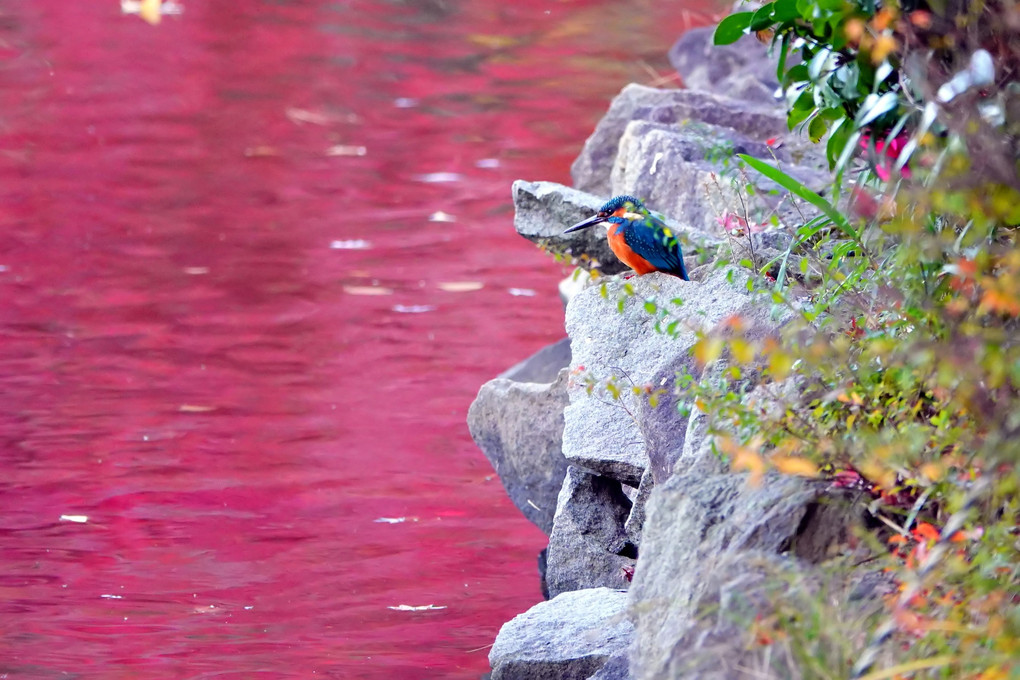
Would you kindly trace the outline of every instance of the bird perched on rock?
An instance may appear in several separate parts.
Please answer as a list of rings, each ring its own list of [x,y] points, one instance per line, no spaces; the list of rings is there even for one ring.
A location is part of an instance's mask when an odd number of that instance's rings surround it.
[[[628,195],[622,195],[613,198],[603,205],[595,215],[572,226],[562,233],[569,233],[601,224],[607,227],[607,237],[610,247],[620,260],[633,269],[637,275],[643,275],[657,270],[689,281],[678,239],[670,229],[647,209],[639,199]]]

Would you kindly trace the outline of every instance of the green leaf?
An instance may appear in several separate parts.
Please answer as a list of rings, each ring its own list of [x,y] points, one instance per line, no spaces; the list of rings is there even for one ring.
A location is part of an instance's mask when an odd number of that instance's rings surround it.
[[[789,69],[783,78],[782,83],[784,88],[788,88],[795,83],[809,81],[808,70],[807,65],[802,62],[795,65]]]
[[[818,143],[828,130],[828,122],[822,115],[817,115],[813,118],[812,118],[808,127],[808,133],[810,140],[814,143]]]
[[[774,8],[773,13],[773,20],[778,23],[783,23],[802,16],[797,7],[797,0],[776,0],[773,4]]]
[[[713,41],[715,45],[727,45],[735,42],[746,33],[754,13],[752,12],[739,12],[728,16],[719,23],[714,34]]]
[[[754,12],[749,24],[749,30],[753,32],[762,30],[769,27],[773,24],[773,11],[774,3],[767,3]]]
[[[842,214],[831,204],[818,194],[794,178],[760,159],[744,154],[738,156],[751,167],[794,194],[817,208],[824,214],[845,233],[855,239],[857,238],[857,233]]]

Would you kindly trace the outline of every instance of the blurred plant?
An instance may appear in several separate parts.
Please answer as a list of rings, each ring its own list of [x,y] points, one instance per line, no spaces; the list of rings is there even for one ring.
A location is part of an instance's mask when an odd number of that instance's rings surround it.
[[[789,127],[802,127],[815,142],[824,140],[834,182],[826,191],[814,192],[773,163],[741,155],[747,169],[782,187],[802,210],[778,217],[791,238],[787,249],[767,263],[753,262],[761,301],[794,314],[776,338],[701,336],[693,354],[704,365],[725,357],[736,371],[708,381],[680,380],[677,388],[684,399],[708,415],[719,452],[757,478],[768,470],[826,478],[834,489],[855,489],[868,506],[870,533],[888,548],[876,550],[877,563],[894,573],[900,590],[852,649],[853,668],[818,670],[804,638],[846,641],[836,630],[808,630],[796,616],[775,617],[769,641],[802,658],[801,677],[904,677],[1003,678],[1020,676],[1020,509],[1017,468],[1020,458],[1020,189],[1017,154],[1020,131],[1020,9],[1014,2],[884,3],[836,0],[776,0],[753,11],[730,15],[715,30],[720,45],[752,32],[772,43],[787,102]],[[734,398],[732,383],[751,373],[763,378],[750,395]]]

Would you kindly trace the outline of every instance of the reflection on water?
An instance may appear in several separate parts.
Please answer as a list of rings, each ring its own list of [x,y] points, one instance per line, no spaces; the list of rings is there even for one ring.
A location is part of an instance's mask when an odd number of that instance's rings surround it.
[[[610,97],[626,82],[666,72],[663,51],[694,18],[666,2],[405,2],[268,0],[249,3],[183,3],[184,13],[153,27],[119,14],[116,2],[36,1],[5,6],[0,21],[0,499],[0,672],[18,678],[476,677],[487,669],[487,647],[502,622],[540,599],[533,563],[543,537],[513,509],[463,426],[466,409],[480,382],[562,334],[562,315],[552,292],[562,270],[512,233],[508,185],[515,177],[567,181],[569,164]]]

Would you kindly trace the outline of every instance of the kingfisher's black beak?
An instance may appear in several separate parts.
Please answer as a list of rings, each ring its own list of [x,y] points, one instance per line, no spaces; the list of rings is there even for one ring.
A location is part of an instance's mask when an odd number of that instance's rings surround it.
[[[603,222],[606,221],[607,217],[597,213],[595,215],[576,224],[570,227],[563,232],[564,234],[573,232],[594,226]]]

